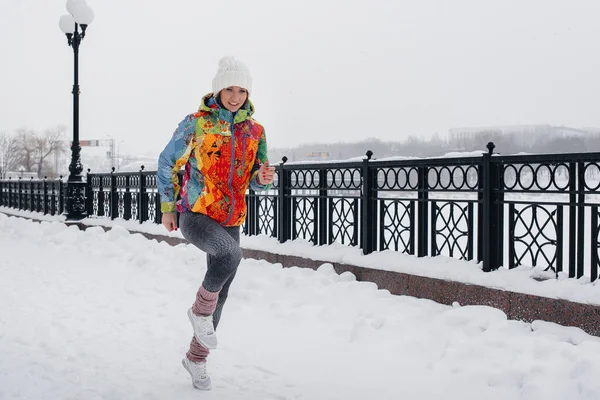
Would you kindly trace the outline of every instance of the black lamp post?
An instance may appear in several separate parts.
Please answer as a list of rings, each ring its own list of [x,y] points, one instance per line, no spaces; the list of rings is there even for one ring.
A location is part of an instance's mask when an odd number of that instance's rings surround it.
[[[67,220],[79,220],[87,216],[85,200],[85,193],[86,179],[83,173],[83,167],[81,161],[81,148],[79,140],[79,100],[78,63],[79,47],[85,35],[88,25],[93,21],[94,15],[92,10],[84,0],[68,0],[66,6],[70,14],[65,15],[60,18],[59,25],[62,31],[66,34],[68,41],[68,45],[73,48],[74,56],[74,83],[72,92],[73,96],[73,136],[71,148],[71,161],[69,167],[69,175],[67,183],[66,210]]]

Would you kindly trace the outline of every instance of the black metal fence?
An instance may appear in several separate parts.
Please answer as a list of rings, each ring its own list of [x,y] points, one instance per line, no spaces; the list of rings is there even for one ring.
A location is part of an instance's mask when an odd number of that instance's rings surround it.
[[[318,246],[336,243],[361,247],[365,254],[376,251],[391,250],[420,257],[444,255],[461,259],[481,261],[485,272],[502,267],[513,268],[521,265],[541,267],[558,273],[564,271],[571,277],[587,276],[593,281],[598,279],[600,219],[600,153],[501,156],[493,154],[494,145],[490,143],[487,152],[480,156],[431,159],[407,159],[373,160],[371,151],[364,160],[352,162],[296,164],[283,162],[276,167],[276,179],[271,191],[247,194],[248,214],[242,230],[248,235],[263,234],[278,238],[280,242],[304,238]],[[137,173],[88,173],[87,215],[104,218],[160,222],[161,217],[155,172],[146,172],[143,168]],[[0,206],[53,214],[63,213],[65,185],[60,181],[34,181],[10,180],[0,182]]]

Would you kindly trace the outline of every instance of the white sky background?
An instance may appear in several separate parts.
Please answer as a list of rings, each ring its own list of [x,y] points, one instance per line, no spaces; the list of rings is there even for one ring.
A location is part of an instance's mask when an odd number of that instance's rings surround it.
[[[88,0],[97,15],[80,49],[81,139],[113,138],[124,141],[123,149],[157,156],[184,115],[195,111],[203,94],[209,92],[218,61],[223,55],[234,55],[248,64],[254,79],[253,100],[257,109],[256,118],[265,125],[270,146],[283,147],[309,142],[355,141],[370,137],[392,140],[447,132],[451,127],[546,123],[577,127],[600,126],[598,95],[600,91],[600,23],[600,0],[368,0],[242,1],[154,0]],[[58,26],[58,18],[66,12],[64,0],[4,0],[0,1],[0,132],[23,127],[42,129],[62,123],[72,128],[72,52]]]

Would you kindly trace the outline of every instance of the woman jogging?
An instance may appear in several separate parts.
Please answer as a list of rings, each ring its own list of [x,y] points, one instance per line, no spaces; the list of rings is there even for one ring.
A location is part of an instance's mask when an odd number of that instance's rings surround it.
[[[228,292],[242,257],[240,245],[240,225],[244,222],[246,214],[245,194],[248,187],[255,191],[269,190],[274,178],[274,168],[269,166],[264,128],[251,117],[255,109],[249,99],[252,89],[252,79],[248,69],[244,64],[232,57],[226,57],[220,60],[217,73],[212,82],[213,91],[204,97],[198,112],[185,117],[160,155],[158,163],[158,186],[161,203],[162,223],[169,232],[177,229],[176,211],[180,213],[179,225],[186,240],[207,254],[207,271],[192,306],[187,313],[194,332],[190,347],[182,363],[191,376],[194,387],[203,390],[211,390],[211,381],[206,369],[206,360],[210,350],[218,347],[215,333]],[[183,179],[180,187],[177,176],[184,167]]]

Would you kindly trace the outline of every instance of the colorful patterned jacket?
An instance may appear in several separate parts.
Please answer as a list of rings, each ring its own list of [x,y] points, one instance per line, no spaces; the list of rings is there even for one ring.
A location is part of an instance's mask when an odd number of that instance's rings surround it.
[[[245,108],[233,113],[218,105],[211,93],[204,97],[198,112],[185,117],[174,133],[170,141],[159,156],[158,165],[157,180],[162,212],[189,211],[205,214],[225,226],[238,226],[243,223],[246,215],[246,205],[245,196],[248,186],[257,191],[268,190],[271,185],[259,185],[257,178],[259,166],[268,161],[266,140],[263,126],[251,118],[255,108],[250,101]],[[180,199],[176,205],[175,200],[180,191],[177,173],[185,166],[181,188]]]

